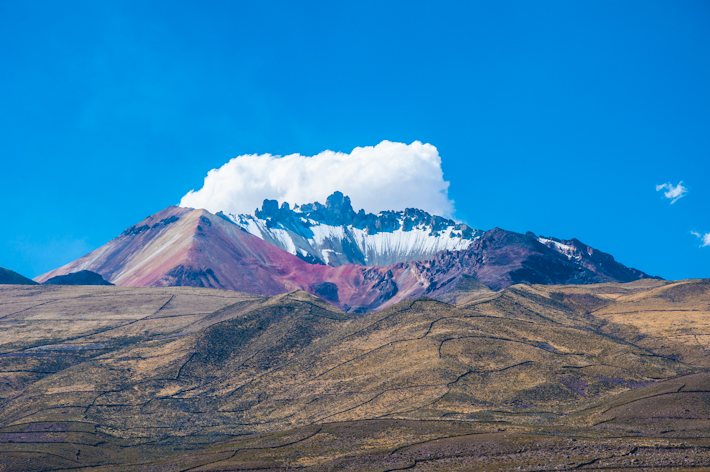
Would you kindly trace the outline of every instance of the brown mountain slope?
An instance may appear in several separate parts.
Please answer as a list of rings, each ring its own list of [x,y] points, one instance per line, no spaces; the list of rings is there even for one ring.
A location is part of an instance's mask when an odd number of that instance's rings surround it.
[[[452,285],[449,291],[435,297],[438,300],[456,306],[462,306],[485,297],[491,297],[495,296],[495,292],[477,280],[473,277],[466,275],[462,275],[460,279]]]
[[[0,290],[0,368],[1,372],[0,453],[19,464],[30,457],[37,464],[63,464],[70,468],[105,464],[145,464],[137,469],[182,470],[210,462],[208,469],[307,466],[318,469],[384,470],[411,466],[413,462],[455,470],[457,456],[470,467],[475,457],[487,457],[500,468],[545,462],[545,441],[562,456],[566,448],[555,436],[585,438],[570,467],[605,457],[621,457],[644,440],[704,447],[710,434],[710,422],[705,405],[710,361],[703,346],[686,341],[688,329],[701,339],[710,332],[700,321],[709,316],[707,281],[643,282],[581,286],[515,286],[457,308],[432,299],[407,300],[380,312],[361,315],[344,313],[302,291],[270,298],[207,289],[165,288],[14,286]],[[658,310],[674,315],[673,335],[667,335],[666,326],[647,322]],[[694,449],[681,457],[663,452],[663,458],[703,457]],[[621,323],[610,321],[612,316],[625,316]],[[643,307],[631,317],[629,307]],[[661,451],[646,457],[652,463]]]

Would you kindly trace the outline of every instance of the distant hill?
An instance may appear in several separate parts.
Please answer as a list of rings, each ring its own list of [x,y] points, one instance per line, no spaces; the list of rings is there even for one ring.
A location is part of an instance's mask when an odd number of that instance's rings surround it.
[[[661,281],[653,280],[585,285],[515,285],[494,293],[462,276],[455,306],[428,298],[403,301],[387,309],[367,314],[346,313],[300,290],[268,298],[238,292],[189,287],[17,286],[0,292],[0,471],[94,470],[113,471],[337,470],[382,472],[387,470],[454,471],[653,470],[708,471],[710,454],[710,280]]]
[[[86,270],[83,270],[72,273],[53,277],[42,283],[45,285],[115,285],[105,280],[99,273]]]
[[[23,285],[36,285],[36,282],[11,270],[0,267],[0,285],[12,284]]]

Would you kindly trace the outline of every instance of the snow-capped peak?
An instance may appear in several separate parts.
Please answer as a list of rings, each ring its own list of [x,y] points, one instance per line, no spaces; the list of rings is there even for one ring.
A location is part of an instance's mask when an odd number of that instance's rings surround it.
[[[441,250],[464,250],[483,233],[463,224],[416,209],[407,209],[403,211],[383,211],[376,215],[353,210],[349,198],[340,192],[334,192],[323,205],[318,202],[297,206],[291,209],[288,203],[283,203],[280,208],[276,200],[265,200],[261,209],[257,209],[254,215],[225,215],[233,222],[252,234],[279,247],[309,262],[336,266],[349,263],[373,266],[384,266],[404,262],[428,259]]]

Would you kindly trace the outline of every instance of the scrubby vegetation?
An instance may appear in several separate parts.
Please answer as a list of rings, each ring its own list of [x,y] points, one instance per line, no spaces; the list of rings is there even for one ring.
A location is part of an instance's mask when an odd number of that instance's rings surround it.
[[[630,283],[580,286],[518,285],[493,293],[472,280],[458,286],[444,302],[430,299],[410,300],[371,314],[347,314],[302,291],[269,298],[220,290],[189,288],[134,288],[103,286],[4,286],[0,293],[0,470],[47,470],[81,468],[85,470],[475,470],[652,469],[702,470],[710,465],[710,283],[700,280],[673,282],[647,280]]]

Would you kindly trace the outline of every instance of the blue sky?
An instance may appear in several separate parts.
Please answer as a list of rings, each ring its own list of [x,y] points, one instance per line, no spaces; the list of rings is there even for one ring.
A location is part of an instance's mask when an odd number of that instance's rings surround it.
[[[437,146],[458,218],[479,229],[501,228],[564,238],[575,238],[613,255],[624,264],[668,279],[710,277],[710,249],[689,232],[710,233],[710,3],[702,1],[670,2],[338,2],[34,2],[2,0],[0,4],[0,195],[7,211],[0,235],[0,265],[32,277],[72,260],[105,243],[127,227],[179,200],[190,189],[199,189],[208,170],[219,167],[237,155],[255,153],[314,155],[326,149],[348,153],[358,146],[373,146],[384,140],[407,143],[419,141]],[[673,205],[656,190],[657,184],[682,182],[689,192]]]

